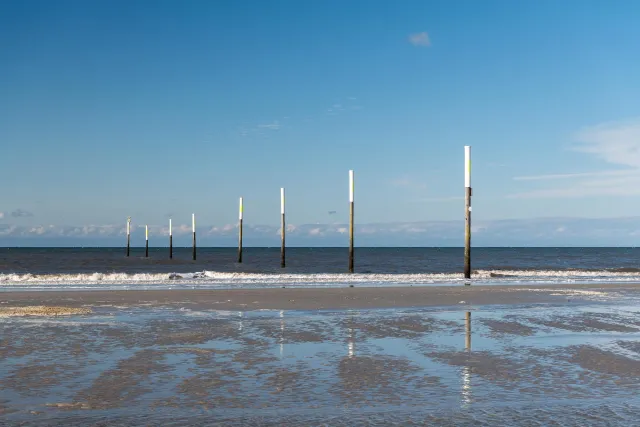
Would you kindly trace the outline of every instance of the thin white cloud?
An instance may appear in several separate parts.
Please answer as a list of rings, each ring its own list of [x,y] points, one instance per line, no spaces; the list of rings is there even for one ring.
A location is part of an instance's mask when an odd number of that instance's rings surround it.
[[[640,168],[640,118],[636,118],[630,120],[618,122],[610,122],[586,128],[575,135],[578,142],[573,148],[576,151],[593,155],[609,163]]]
[[[638,173],[638,171],[634,169],[626,169],[624,170],[612,170],[592,172],[577,173],[557,174],[526,176],[521,176],[513,177],[513,180],[522,181],[556,180],[583,178],[606,176],[621,176]]]
[[[427,47],[431,46],[431,41],[429,36],[427,32],[422,32],[418,33],[410,34],[409,38],[409,42],[415,46],[423,47]]]
[[[33,215],[33,213],[29,211],[19,208],[11,212],[11,216],[15,218],[28,217],[32,217]]]
[[[546,175],[513,177],[518,181],[529,181],[558,180],[569,181],[565,185],[525,191],[507,196],[509,198],[570,198],[600,196],[633,196],[640,195],[640,117],[625,121],[609,122],[585,128],[575,134],[576,143],[571,147],[572,151],[589,155],[613,165],[624,167],[624,169],[577,173],[563,173]]]
[[[396,187],[412,189],[417,190],[423,190],[427,188],[427,186],[425,183],[415,179],[408,175],[404,175],[392,180],[391,184]]]
[[[258,125],[258,127],[262,129],[266,129],[274,131],[277,131],[281,129],[281,124],[277,121],[272,121],[274,122],[270,123]]]
[[[419,202],[449,202],[465,200],[463,196],[448,196],[446,197],[428,197],[415,199],[414,201]]]
[[[5,215],[4,212],[0,212],[0,219],[3,219]]]

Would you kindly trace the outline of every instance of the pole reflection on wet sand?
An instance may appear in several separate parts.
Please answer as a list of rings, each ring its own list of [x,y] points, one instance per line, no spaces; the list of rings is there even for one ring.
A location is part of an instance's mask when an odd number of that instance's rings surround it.
[[[465,350],[469,352],[471,351],[471,312],[467,311],[465,315],[465,329],[466,333],[465,344]]]
[[[280,356],[283,357],[284,349],[284,330],[285,326],[284,317],[284,311],[280,311],[280,327],[281,331],[280,342]]]
[[[353,329],[349,328],[348,350],[348,357],[352,359],[355,355],[355,341],[353,335]]]
[[[471,375],[471,370],[468,365],[462,367],[462,389],[461,391],[462,403],[461,407],[466,408],[471,404],[472,400]],[[471,312],[467,311],[465,314],[465,350],[470,356],[471,352]]]

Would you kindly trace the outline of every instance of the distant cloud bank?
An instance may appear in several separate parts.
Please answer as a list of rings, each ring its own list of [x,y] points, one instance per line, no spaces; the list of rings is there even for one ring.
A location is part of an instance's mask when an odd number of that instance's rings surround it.
[[[473,245],[480,246],[635,246],[640,242],[640,217],[628,218],[587,219],[581,218],[551,218],[481,221],[473,221]],[[461,246],[463,241],[463,220],[457,221],[435,221],[355,224],[356,246]],[[58,226],[54,225],[24,226],[12,224],[0,224],[0,246],[54,246],[58,245],[99,246],[119,246],[124,242],[125,225]],[[288,241],[291,246],[344,246],[348,243],[348,224],[287,224]],[[199,227],[198,232],[201,244],[205,246],[235,246],[237,236],[237,224],[223,224]],[[246,245],[259,246],[279,246],[279,227],[272,225],[245,225],[244,234]],[[167,242],[168,231],[167,227],[151,225],[149,229],[151,245],[164,246]],[[190,244],[191,224],[174,224],[173,232],[175,241],[183,240],[184,245]],[[144,241],[144,226],[133,225],[132,231],[133,242]]]

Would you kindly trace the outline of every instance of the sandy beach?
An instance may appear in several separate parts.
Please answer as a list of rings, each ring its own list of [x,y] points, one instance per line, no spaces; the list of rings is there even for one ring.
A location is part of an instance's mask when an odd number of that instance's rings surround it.
[[[595,295],[616,297],[622,294],[640,294],[640,284],[609,284],[585,284],[498,286],[418,286],[414,287],[294,288],[233,289],[213,290],[183,290],[79,291],[52,291],[0,292],[0,303],[9,306],[49,305],[73,307],[123,305],[137,305],[179,307],[186,306],[197,309],[242,310],[306,310],[449,306],[463,304],[488,305],[493,304],[512,304],[561,302],[570,299],[583,299]]]

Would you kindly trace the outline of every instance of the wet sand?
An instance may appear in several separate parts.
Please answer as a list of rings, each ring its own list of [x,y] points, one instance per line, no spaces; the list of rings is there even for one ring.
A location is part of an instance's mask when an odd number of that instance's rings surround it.
[[[0,307],[0,318],[6,317],[27,316],[65,316],[91,313],[91,309],[76,307],[68,307],[52,306],[37,305],[33,306],[7,307]]]
[[[0,318],[0,417],[9,425],[317,425],[355,426],[398,425],[633,425],[640,413],[640,289],[638,285],[429,288],[275,289],[218,291],[17,292],[0,294],[0,307],[42,305],[77,308],[91,307],[91,313],[63,316],[25,316]]]
[[[640,284],[563,284],[563,285],[475,286],[358,287],[352,288],[282,288],[203,290],[54,291],[0,292],[0,304],[16,307],[36,305],[56,305],[70,307],[103,306],[113,305],[188,306],[195,309],[211,308],[225,310],[248,310],[269,309],[292,310],[343,309],[445,306],[457,305],[461,303],[481,305],[500,304],[549,303],[607,295],[616,298],[622,294],[640,295]]]

